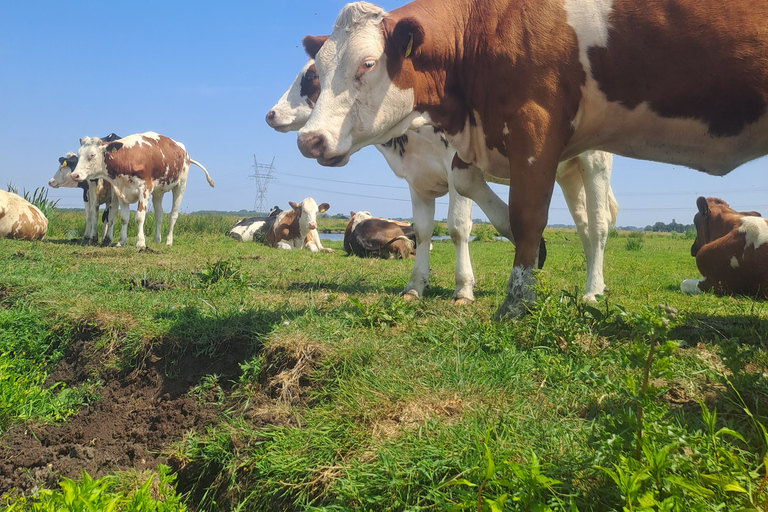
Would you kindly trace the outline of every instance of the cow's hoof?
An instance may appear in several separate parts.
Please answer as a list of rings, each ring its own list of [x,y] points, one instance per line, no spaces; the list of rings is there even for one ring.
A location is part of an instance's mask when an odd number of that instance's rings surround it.
[[[494,320],[502,320],[506,319],[511,320],[515,320],[528,313],[528,309],[522,301],[518,301],[512,302],[505,299],[494,315]]]
[[[334,249],[328,248],[323,248],[322,252],[329,253],[334,253],[335,251]]]
[[[455,305],[463,306],[464,305],[470,305],[474,303],[474,299],[465,297],[458,297],[460,298],[455,298],[454,301],[453,301]]]
[[[587,294],[583,295],[582,300],[586,303],[596,303],[598,302],[595,294]]]
[[[402,295],[402,299],[407,302],[420,300],[419,299],[419,293],[414,290],[409,290]]]

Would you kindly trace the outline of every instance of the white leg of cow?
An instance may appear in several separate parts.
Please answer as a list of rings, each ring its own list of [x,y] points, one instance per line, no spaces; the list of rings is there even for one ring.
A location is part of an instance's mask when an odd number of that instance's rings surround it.
[[[98,218],[98,198],[96,188],[92,182],[87,192],[88,200],[85,207],[86,211],[86,226],[84,238],[85,243],[90,244],[94,244],[98,242],[97,228]]]
[[[173,237],[174,227],[178,218],[180,206],[186,185],[186,179],[182,179],[172,190],[172,206],[169,221],[169,231],[166,240],[166,244],[170,246],[173,244]]]
[[[610,188],[610,181],[613,154],[600,151],[588,151],[576,157],[582,175],[585,192],[591,257],[587,259],[588,264],[587,283],[584,297],[585,301],[596,301],[595,295],[605,293],[605,286],[603,272],[605,247],[611,223],[615,221],[615,211],[617,207]]]
[[[156,193],[152,196],[155,221],[155,227],[154,244],[161,244],[161,229],[162,225],[163,209],[162,202],[164,193],[160,192],[161,193]]]
[[[104,227],[103,241],[103,245],[111,245],[114,233],[114,222],[118,212],[119,206],[119,200],[116,194],[113,192],[110,199],[107,204],[109,211],[107,217],[107,222]]]
[[[137,206],[137,210],[135,215],[137,227],[137,238],[136,247],[140,249],[145,248],[146,244],[144,230],[144,224],[149,201],[149,192],[146,188],[142,187],[140,193]]]
[[[116,247],[124,247],[127,243],[127,230],[130,217],[130,204],[121,199],[120,198],[119,202],[120,206],[121,222],[121,228],[120,237]]]
[[[475,283],[469,252],[468,242],[472,227],[472,210],[473,204],[472,200],[459,194],[455,189],[450,179],[449,182],[448,230],[455,247],[456,253],[455,287],[454,299],[457,304],[468,304],[474,302],[474,295],[473,291]]]
[[[407,300],[421,297],[428,283],[430,270],[429,263],[431,238],[433,233],[434,224],[435,204],[434,198],[427,198],[420,195],[412,187],[410,188],[413,216],[413,226],[417,245],[413,268],[410,280],[405,288],[403,297]]]
[[[590,240],[589,225],[589,220],[587,209],[586,191],[577,159],[577,157],[560,164],[557,171],[556,180],[562,191],[568,208],[576,226],[577,233],[581,241],[586,261],[586,283],[585,293],[583,297],[585,301],[594,301],[594,293],[602,293],[603,289],[596,292],[589,287],[593,280],[594,262],[594,254]]]
[[[502,235],[514,243],[514,239],[510,225],[509,210],[507,204],[493,192],[486,182],[482,170],[471,164],[468,168],[453,168],[451,172],[453,185],[458,193],[473,200],[486,215],[496,230]]]

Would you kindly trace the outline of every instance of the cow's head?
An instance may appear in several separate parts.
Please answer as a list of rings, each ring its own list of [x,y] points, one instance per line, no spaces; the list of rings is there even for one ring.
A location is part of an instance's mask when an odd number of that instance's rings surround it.
[[[296,214],[296,218],[298,218],[300,233],[303,239],[309,231],[317,229],[317,217],[318,213],[323,213],[329,209],[329,203],[323,203],[318,205],[314,199],[309,196],[300,203],[289,201],[289,204]]]
[[[78,186],[78,183],[72,179],[72,172],[76,167],[78,160],[77,156],[73,153],[69,152],[64,157],[60,157],[59,160],[60,165],[57,171],[49,181],[48,186],[55,188],[63,187],[68,188],[74,188]]]
[[[734,228],[741,226],[741,217],[761,217],[761,213],[754,211],[738,212],[729,207],[729,203],[719,198],[706,197],[698,197],[696,202],[698,211],[694,217],[694,224],[697,231],[696,238],[691,248],[691,255],[695,257],[701,248],[705,245],[724,236]]]
[[[309,36],[304,39],[304,47],[313,59],[320,79],[321,91],[306,125],[298,131],[298,145],[304,156],[316,159],[321,165],[332,166],[346,165],[351,155],[366,145],[381,143],[403,134],[420,115],[414,111],[414,93],[409,75],[413,73],[413,66],[410,60],[419,50],[424,38],[424,32],[420,24],[410,19],[387,23],[385,10],[364,1],[346,5],[340,13],[331,36],[324,40]]]
[[[266,120],[267,124],[279,132],[285,133],[291,131],[297,131],[305,124],[309,117],[320,93],[320,81],[318,77],[313,59],[311,59],[302,69],[292,85],[283,95],[275,106],[267,113]]]
[[[77,164],[72,173],[72,179],[78,183],[92,177],[106,174],[105,154],[116,152],[124,145],[120,142],[104,142],[100,138],[92,137],[86,137],[80,140],[81,146],[78,150],[77,156],[78,160]]]

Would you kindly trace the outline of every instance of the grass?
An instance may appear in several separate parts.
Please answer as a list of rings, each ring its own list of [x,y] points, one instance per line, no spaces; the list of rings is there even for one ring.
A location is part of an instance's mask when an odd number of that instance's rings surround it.
[[[224,408],[225,413],[207,427],[185,432],[165,452],[179,477],[173,491],[192,510],[584,510],[765,510],[768,386],[768,304],[745,297],[685,296],[678,291],[681,280],[698,276],[687,237],[645,233],[638,248],[627,250],[630,237],[618,232],[609,238],[604,268],[609,291],[596,306],[578,301],[585,279],[584,256],[576,233],[567,229],[547,230],[548,260],[540,275],[540,295],[530,314],[516,322],[494,322],[491,315],[502,301],[513,250],[508,242],[469,244],[477,282],[474,306],[452,306],[454,251],[450,240],[433,243],[430,286],[419,302],[404,302],[397,296],[409,279],[412,261],[361,259],[344,256],[340,242],[328,242],[335,255],[273,250],[257,243],[238,243],[224,235],[234,219],[181,215],[173,247],[150,245],[151,251],[136,253],[132,230],[127,248],[85,247],[70,243],[67,232],[78,229],[79,215],[56,213],[45,242],[0,242],[0,409],[0,432],[26,422],[62,421],[98,397],[99,379],[66,387],[48,381],[49,374],[68,346],[85,336],[108,365],[131,370],[155,345],[172,344],[199,358],[225,358],[233,340],[246,340],[251,350],[231,363],[237,377],[228,383],[212,372],[191,388],[190,395]],[[6,499],[10,510],[35,510],[33,502],[54,498],[41,495]],[[140,478],[126,488],[99,490],[126,500],[146,482]],[[88,478],[68,485],[95,486]],[[147,219],[148,240],[155,223]]]

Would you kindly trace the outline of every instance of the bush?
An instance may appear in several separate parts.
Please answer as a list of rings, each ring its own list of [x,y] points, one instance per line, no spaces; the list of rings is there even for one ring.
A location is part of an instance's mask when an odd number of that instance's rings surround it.
[[[644,234],[641,232],[634,232],[629,234],[625,246],[626,250],[631,251],[638,251],[642,248],[644,239]]]

